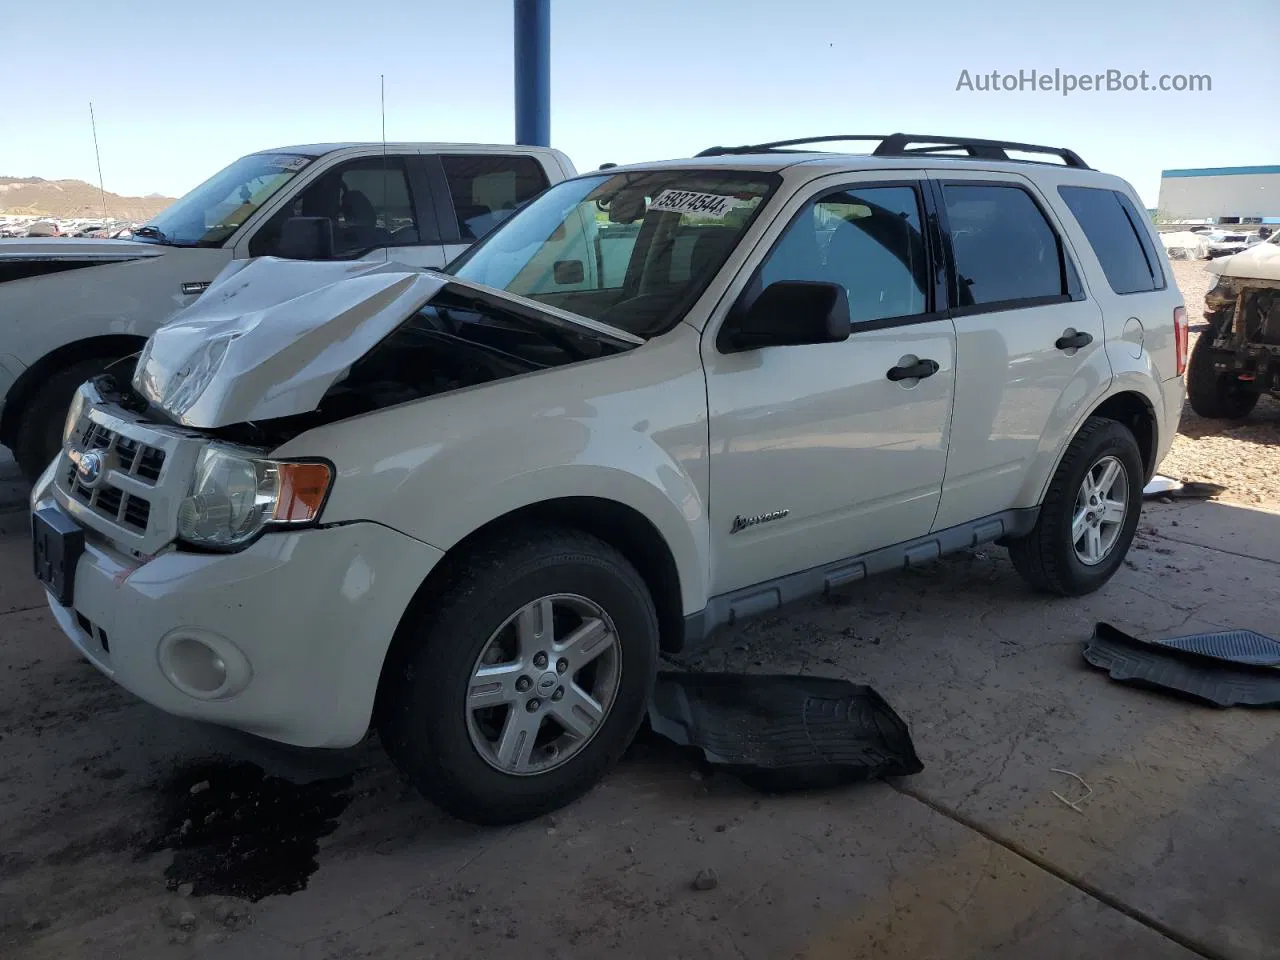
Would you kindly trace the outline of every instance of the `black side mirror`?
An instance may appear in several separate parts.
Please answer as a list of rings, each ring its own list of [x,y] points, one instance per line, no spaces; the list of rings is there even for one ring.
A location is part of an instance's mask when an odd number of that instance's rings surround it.
[[[717,340],[717,347],[723,353],[742,352],[766,347],[841,342],[849,338],[851,323],[846,289],[838,283],[786,280],[774,282],[764,289],[744,311],[728,318]]]
[[[278,245],[278,257],[302,260],[329,260],[334,258],[335,247],[333,223],[328,217],[290,217],[283,222]]]

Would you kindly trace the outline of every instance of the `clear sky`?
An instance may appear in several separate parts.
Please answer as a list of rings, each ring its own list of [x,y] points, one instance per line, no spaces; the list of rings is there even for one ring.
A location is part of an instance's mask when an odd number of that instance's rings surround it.
[[[583,171],[604,163],[687,156],[706,146],[830,133],[916,132],[1001,138],[1071,146],[1092,165],[1128,178],[1149,206],[1155,206],[1161,168],[1280,163],[1280,0],[1073,0],[1069,4],[1000,0],[869,2],[826,0],[552,0],[552,139]],[[386,75],[388,139],[508,142],[514,137],[511,0],[269,3],[264,0],[12,0],[0,4],[0,175],[97,180],[87,107],[94,100],[106,188],[119,194],[182,193],[243,153],[290,143],[379,138],[379,73]],[[1153,85],[1162,74],[1210,74],[1209,92],[981,92],[955,89],[962,75],[1056,70],[1078,74],[1148,71]]]

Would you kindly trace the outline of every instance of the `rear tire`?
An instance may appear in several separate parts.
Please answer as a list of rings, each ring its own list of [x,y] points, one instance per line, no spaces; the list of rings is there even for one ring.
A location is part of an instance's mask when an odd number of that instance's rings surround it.
[[[1140,451],[1130,430],[1118,422],[1103,417],[1090,417],[1071,441],[1053,477],[1034,528],[1026,536],[1009,541],[1008,547],[1015,569],[1034,589],[1064,596],[1078,596],[1093,592],[1105,584],[1120,566],[1132,542],[1140,518],[1144,472]],[[1121,501],[1103,496],[1097,510],[1090,509],[1086,479],[1105,479],[1111,463],[1120,467],[1103,494],[1123,488],[1123,517],[1115,517],[1107,511],[1107,504]],[[1090,552],[1089,531],[1091,525],[1098,533],[1096,557],[1086,561],[1082,555]],[[1113,523],[1104,519],[1112,515]]]
[[[1198,340],[1189,360],[1186,377],[1187,396],[1194,413],[1208,419],[1242,419],[1252,411],[1258,402],[1259,394],[1242,388],[1238,380],[1230,374],[1220,373],[1214,369],[1211,348],[1212,332],[1205,332]]]
[[[27,481],[33,484],[61,449],[63,430],[68,409],[76,390],[86,381],[102,373],[115,362],[116,358],[104,357],[81,360],[55,372],[28,397],[24,408],[20,410],[13,450],[15,460]]]
[[[620,552],[592,536],[569,530],[527,531],[486,544],[451,562],[428,596],[410,610],[384,667],[376,719],[382,742],[396,765],[424,796],[457,818],[481,824],[512,824],[558,809],[584,794],[616,764],[633,738],[645,714],[656,676],[659,632],[657,614],[644,580]],[[604,624],[613,639],[586,644],[584,667],[569,664],[565,640],[591,623]],[[555,604],[549,634],[540,625],[546,623],[541,604]],[[558,712],[585,691],[574,714]],[[530,626],[516,616],[520,610],[530,617]],[[573,608],[595,611],[578,617]]]

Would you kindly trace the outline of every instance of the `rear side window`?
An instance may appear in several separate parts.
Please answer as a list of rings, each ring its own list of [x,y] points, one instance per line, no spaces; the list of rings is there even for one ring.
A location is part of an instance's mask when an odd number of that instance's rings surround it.
[[[1070,297],[1072,270],[1056,232],[1028,191],[1013,185],[971,184],[948,183],[943,188],[955,269],[954,302],[959,308],[1000,305],[1017,306],[1019,301],[1041,301]]]
[[[467,243],[481,238],[519,207],[545,189],[549,183],[542,165],[532,157],[522,156],[443,154],[441,158],[461,237]]]
[[[1162,289],[1165,285],[1164,275],[1150,238],[1128,198],[1120,192],[1100,188],[1061,186],[1059,192],[1084,232],[1102,267],[1111,289],[1117,294],[1128,294]]]

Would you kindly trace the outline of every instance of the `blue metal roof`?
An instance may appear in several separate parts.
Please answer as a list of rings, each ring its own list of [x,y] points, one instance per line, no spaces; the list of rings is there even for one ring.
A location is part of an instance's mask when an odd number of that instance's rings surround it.
[[[1253,166],[1178,169],[1162,170],[1162,178],[1220,176],[1270,174],[1280,174],[1280,165],[1259,165]]]

